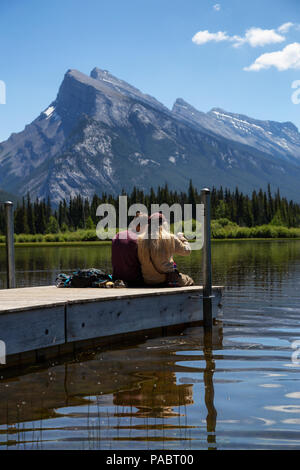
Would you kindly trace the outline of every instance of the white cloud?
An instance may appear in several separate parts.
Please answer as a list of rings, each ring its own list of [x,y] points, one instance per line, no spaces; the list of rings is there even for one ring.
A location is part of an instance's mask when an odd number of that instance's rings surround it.
[[[276,68],[280,71],[284,71],[290,69],[300,69],[300,43],[295,42],[286,46],[283,50],[270,53],[266,53],[257,58],[253,64],[248,67],[243,68],[246,71],[259,71],[264,69],[268,69],[272,67]]]
[[[216,33],[212,33],[207,30],[203,31],[200,31],[193,36],[192,41],[198,45],[202,45],[212,41],[217,42],[225,41],[232,42],[234,47],[239,47],[245,44],[247,44],[253,47],[261,47],[272,44],[276,44],[284,42],[286,39],[285,35],[292,27],[298,29],[299,25],[291,22],[284,23],[276,29],[264,29],[257,27],[252,27],[247,29],[244,36],[235,35],[231,36],[224,32],[220,31]],[[221,7],[220,4],[215,4],[213,8],[218,11]]]
[[[273,29],[269,30],[265,30],[256,27],[252,27],[246,31],[245,36],[243,37],[236,35],[230,36],[225,32],[220,31],[216,33],[211,33],[207,30],[197,32],[193,37],[192,40],[195,44],[202,45],[212,41],[216,42],[227,41],[233,43],[234,47],[239,47],[244,44],[248,44],[252,47],[263,46],[270,44],[279,43],[284,42],[286,38],[278,33]]]
[[[246,31],[245,36],[243,37],[236,36],[232,37],[232,41],[234,41],[234,46],[237,47],[243,44],[248,43],[252,47],[264,46],[270,44],[279,43],[285,41],[285,37],[279,34],[273,29],[267,30],[269,29],[263,29],[256,27],[252,27]]]
[[[206,44],[208,42],[213,42],[211,41],[217,42],[226,41],[230,40],[230,37],[226,34],[228,33],[220,31],[216,33],[211,33],[207,30],[204,31],[200,31],[193,36],[192,40],[195,44],[200,45]]]
[[[283,24],[276,30],[279,32],[284,34],[288,32],[294,25],[295,24],[291,22],[287,22]]]
[[[220,11],[221,9],[221,5],[219,4],[215,4],[213,7],[214,10],[216,11]]]

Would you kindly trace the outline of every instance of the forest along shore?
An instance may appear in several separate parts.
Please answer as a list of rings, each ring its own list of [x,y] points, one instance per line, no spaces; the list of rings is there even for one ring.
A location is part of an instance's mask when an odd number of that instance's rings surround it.
[[[280,195],[279,188],[273,196],[269,184],[267,191],[253,191],[251,197],[240,192],[237,187],[235,191],[221,188],[217,189],[213,187],[211,193],[211,233],[213,239],[223,239],[300,238],[300,204],[288,200]],[[33,202],[29,195],[16,204],[14,213],[15,243],[38,243],[97,242],[96,227],[99,219],[96,215],[97,207],[104,203],[112,204],[116,210],[116,216],[118,221],[118,196],[104,194],[100,197],[96,195],[90,200],[79,195],[72,198],[68,201],[62,200],[56,208],[52,205],[50,200],[37,200]],[[150,214],[152,204],[179,204],[183,208],[185,204],[190,204],[194,207],[201,202],[201,195],[193,185],[191,180],[188,191],[184,192],[170,191],[167,185],[150,190],[149,195],[135,187],[127,196],[128,206],[138,202],[145,205]],[[5,216],[4,207],[0,205],[0,244],[5,242]],[[178,228],[171,224],[171,230],[176,233]],[[108,239],[112,238],[113,234],[108,234]],[[195,230],[195,219],[192,226]]]

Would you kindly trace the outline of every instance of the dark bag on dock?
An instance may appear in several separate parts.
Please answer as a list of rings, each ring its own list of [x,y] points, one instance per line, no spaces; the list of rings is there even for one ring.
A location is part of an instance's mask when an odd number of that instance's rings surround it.
[[[74,287],[78,288],[97,287],[102,283],[106,283],[108,281],[112,281],[112,276],[100,269],[91,268],[89,269],[84,269],[74,272],[69,276],[65,274],[59,274],[56,280],[56,287]]]

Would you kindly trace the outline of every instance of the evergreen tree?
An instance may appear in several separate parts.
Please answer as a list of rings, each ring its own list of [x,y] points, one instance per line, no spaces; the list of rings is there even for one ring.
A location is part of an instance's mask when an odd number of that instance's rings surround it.
[[[57,220],[56,217],[52,216],[50,216],[49,219],[49,221],[46,228],[46,233],[51,234],[49,233],[55,234],[59,232],[59,225]]]

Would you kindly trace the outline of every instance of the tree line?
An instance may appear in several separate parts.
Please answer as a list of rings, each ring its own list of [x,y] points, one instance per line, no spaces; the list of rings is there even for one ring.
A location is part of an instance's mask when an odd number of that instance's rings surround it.
[[[100,219],[96,216],[97,207],[104,203],[111,203],[115,208],[118,217],[118,196],[109,195],[103,192],[101,196],[95,194],[90,200],[79,195],[72,197],[68,200],[63,199],[56,208],[50,203],[50,198],[41,200],[32,200],[28,193],[15,208],[14,214],[15,224],[15,234],[42,234],[75,231],[79,229],[93,229]],[[269,184],[267,190],[254,190],[250,196],[242,192],[237,188],[233,190],[213,187],[211,191],[211,213],[212,219],[228,219],[242,227],[252,227],[267,224],[289,227],[300,227],[300,204],[288,200],[280,195],[279,188],[273,195]],[[190,180],[188,190],[184,192],[169,190],[168,185],[155,189],[151,188],[148,193],[136,187],[128,194],[124,190],[121,195],[127,195],[128,199],[128,207],[135,203],[145,204],[150,214],[151,204],[180,204],[183,210],[184,204],[192,204],[194,209],[196,204],[201,202],[201,193]],[[0,233],[5,234],[5,213],[4,206],[0,204]]]

